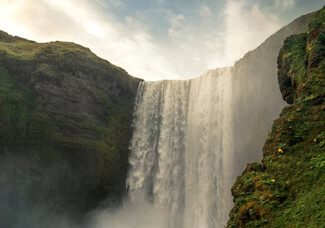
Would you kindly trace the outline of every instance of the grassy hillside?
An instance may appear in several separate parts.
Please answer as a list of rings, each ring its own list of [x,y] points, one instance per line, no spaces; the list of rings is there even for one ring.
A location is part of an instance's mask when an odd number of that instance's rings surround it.
[[[62,42],[38,43],[9,35],[0,31],[0,186],[0,227],[34,227],[34,221],[42,221],[45,211],[49,211],[52,215],[70,213],[81,214],[95,207],[101,201],[107,198],[118,200],[125,190],[125,182],[128,160],[128,144],[131,134],[131,125],[134,101],[139,80],[130,76],[122,69],[98,57],[88,49],[73,43]]]
[[[279,118],[275,122],[264,147],[264,156],[261,164],[257,163],[249,164],[244,172],[237,180],[232,189],[235,205],[231,212],[228,227],[316,227],[325,227],[325,119],[325,7],[317,13],[309,26],[309,30],[307,34],[294,35],[287,38],[278,58],[278,74],[280,87],[283,98],[291,105],[284,108]]]

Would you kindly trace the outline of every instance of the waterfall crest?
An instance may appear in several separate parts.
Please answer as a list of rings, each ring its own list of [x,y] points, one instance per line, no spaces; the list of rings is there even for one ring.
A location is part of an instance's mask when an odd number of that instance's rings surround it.
[[[132,152],[130,158],[130,169],[127,183],[132,201],[132,194],[142,192],[154,206],[164,208],[168,213],[169,228],[185,227],[215,228],[224,226],[227,220],[229,211],[232,204],[230,191],[232,176],[231,166],[232,156],[232,111],[231,107],[232,85],[232,68],[223,68],[209,71],[200,77],[191,80],[175,81],[142,82],[138,90],[134,123],[134,132],[130,147]]]
[[[262,148],[273,121],[277,117],[284,106],[278,86],[277,77],[277,56],[285,38],[291,34],[305,32],[313,14],[308,14],[297,19],[271,36],[262,44],[235,63],[234,67],[212,70],[198,78],[185,81],[174,81],[142,82],[138,90],[134,122],[134,131],[131,143],[130,168],[127,184],[131,201],[137,203],[140,195],[145,197],[149,204],[157,208],[162,208],[165,217],[161,219],[169,224],[153,225],[148,227],[177,228],[217,228],[225,226],[232,203],[230,189],[235,180],[249,162],[258,161],[262,158]]]

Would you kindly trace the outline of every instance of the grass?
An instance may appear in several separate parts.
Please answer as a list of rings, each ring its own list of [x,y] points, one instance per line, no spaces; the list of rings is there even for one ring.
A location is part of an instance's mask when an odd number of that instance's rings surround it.
[[[100,201],[109,197],[119,201],[125,190],[126,173],[128,168],[128,145],[131,134],[131,127],[133,107],[137,84],[140,80],[132,78],[122,69],[96,56],[89,49],[73,43],[63,42],[38,43],[12,36],[0,31],[0,163],[10,164],[9,168],[0,167],[1,174],[5,173],[12,184],[11,188],[16,200],[26,208],[47,204],[52,213],[66,209],[66,212],[88,210],[93,209]],[[76,109],[80,105],[59,99],[67,94],[75,94],[64,81],[74,81],[83,85],[77,88],[79,93],[83,93],[87,107],[99,107],[99,115],[96,111],[91,110],[75,119],[69,113],[57,114],[46,109],[46,105],[54,100],[58,106],[75,105]],[[21,214],[30,214],[25,209],[21,211],[14,207],[14,203],[8,202],[7,206],[2,202],[3,207],[7,207],[8,211],[17,211],[16,215],[17,223],[34,219],[30,217],[22,218]],[[75,98],[72,102],[78,102]]]
[[[294,35],[288,38],[280,52],[278,61],[280,74],[285,75],[290,79],[294,95],[294,104],[284,108],[279,118],[274,123],[272,130],[267,139],[264,148],[264,155],[262,163],[249,164],[244,172],[237,180],[232,190],[235,201],[235,205],[231,212],[228,227],[291,227],[325,227],[325,114],[325,83],[324,79],[325,67],[325,44],[324,40],[325,20],[325,7],[315,17],[310,25],[308,34]]]
[[[281,51],[280,56],[282,55],[283,56],[282,60],[284,61],[283,65],[289,67],[288,70],[289,77],[293,78],[294,80],[294,84],[297,85],[301,84],[303,80],[304,80],[307,72],[306,71],[307,66],[304,64],[306,57],[306,50],[307,34],[302,33],[304,34],[289,36],[285,41]]]

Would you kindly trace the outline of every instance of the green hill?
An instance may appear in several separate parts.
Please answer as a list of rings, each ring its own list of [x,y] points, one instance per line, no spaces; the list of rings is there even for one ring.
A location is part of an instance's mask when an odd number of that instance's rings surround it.
[[[128,146],[131,135],[132,114],[137,87],[140,80],[132,77],[124,70],[98,57],[88,49],[73,43],[63,42],[39,43],[11,36],[0,30],[0,192],[0,227],[33,227],[33,220],[41,224],[48,210],[52,214],[72,214],[81,215],[96,206],[105,198],[117,200],[124,194],[129,151]]]

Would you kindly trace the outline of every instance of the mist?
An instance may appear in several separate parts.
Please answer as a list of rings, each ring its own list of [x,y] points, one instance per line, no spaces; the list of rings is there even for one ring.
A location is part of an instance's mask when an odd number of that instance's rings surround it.
[[[43,227],[50,228],[154,228],[166,228],[168,219],[165,209],[155,207],[145,195],[134,193],[131,201],[130,196],[125,198],[122,203],[118,205],[114,202],[106,201],[97,209],[82,216],[79,211],[72,207],[67,207],[66,202],[61,202],[62,205],[57,205],[63,200],[59,197],[56,201],[54,197],[58,197],[57,193],[52,191],[56,189],[52,185],[57,183],[63,179],[64,175],[58,168],[52,167],[43,174],[48,180],[44,183],[40,182],[41,178],[38,180],[31,180],[31,169],[35,169],[35,163],[26,158],[18,157],[0,161],[0,200],[1,204],[0,209],[0,227],[15,228],[39,228]]]
[[[126,198],[122,204],[118,207],[107,208],[102,210],[97,210],[91,213],[88,223],[88,228],[154,228],[166,228],[168,223],[168,219],[167,212],[162,208],[154,206],[149,200],[146,195],[140,192],[135,192]]]
[[[220,227],[226,223],[229,210],[232,206],[230,188],[236,176],[240,174],[248,162],[260,161],[264,142],[273,121],[279,114],[284,105],[279,90],[276,77],[276,57],[285,37],[291,34],[306,31],[308,19],[300,18],[271,37],[255,50],[247,54],[232,67],[228,69],[217,69],[208,72],[200,78],[184,81],[170,81],[144,82],[138,92],[136,126],[131,144],[130,171],[127,183],[130,192],[119,206],[109,200],[92,212],[84,212],[79,205],[87,202],[82,191],[76,194],[74,190],[78,188],[78,183],[74,182],[80,173],[71,172],[71,165],[63,162],[46,168],[39,166],[38,158],[20,152],[14,156],[8,149],[0,159],[0,226],[17,228],[42,227],[72,228],[76,227],[89,228],[132,228],[201,227]]]
[[[46,170],[40,170],[37,162],[23,156],[10,156],[10,157],[2,158],[0,164],[0,200],[1,204],[0,209],[0,227],[13,227],[17,228],[24,227],[24,228],[47,227],[73,228],[78,226],[72,220],[74,214],[69,212],[72,211],[72,207],[68,207],[63,208],[57,205],[65,199],[57,192],[57,185],[63,178],[66,167],[63,163],[60,167],[52,167]],[[43,180],[45,176],[47,180]]]
[[[62,162],[58,164],[49,166],[45,168],[41,166],[37,157],[29,157],[23,152],[9,150],[5,149],[6,152],[0,158],[0,227],[13,228],[110,228],[165,228],[168,220],[166,211],[160,207],[155,207],[150,201],[150,197],[143,194],[135,192],[125,197],[121,204],[114,200],[108,199],[104,201],[95,209],[89,212],[83,210],[80,204],[76,203],[73,190],[71,196],[65,187],[65,182],[72,182],[78,180],[78,176],[68,176],[72,169],[68,163]],[[76,200],[80,200],[81,196],[76,194]]]

